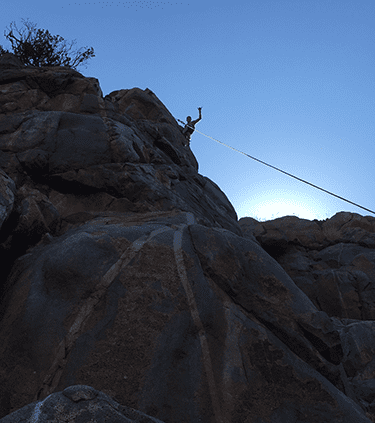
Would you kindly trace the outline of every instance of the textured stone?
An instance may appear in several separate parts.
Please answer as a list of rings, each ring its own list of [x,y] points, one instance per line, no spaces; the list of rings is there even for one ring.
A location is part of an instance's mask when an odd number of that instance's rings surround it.
[[[82,385],[75,385],[67,388],[60,392],[52,394],[47,397],[42,401],[35,402],[9,415],[1,420],[2,423],[12,423],[24,421],[28,421],[34,423],[64,423],[68,421],[72,423],[90,422],[95,423],[107,422],[116,423],[164,423],[161,421],[151,417],[141,412],[119,404],[107,395],[88,386]]]
[[[325,310],[330,316],[353,319],[370,320],[375,319],[375,252],[373,243],[375,239],[375,218],[368,216],[362,216],[352,213],[342,212],[323,222],[314,221],[312,222],[290,216],[267,222],[249,222],[247,217],[240,220],[241,227],[248,231],[270,255],[280,263],[300,289],[304,291],[319,309]],[[300,230],[302,235],[297,236]]]
[[[3,224],[9,217],[13,209],[15,195],[16,191],[16,187],[14,182],[4,171],[0,169],[0,229]]]
[[[248,217],[239,221],[227,197],[214,182],[198,173],[198,164],[190,149],[182,147],[185,139],[175,119],[150,89],[117,90],[103,98],[98,81],[67,68],[37,68],[20,66],[15,58],[0,59],[0,220],[0,249],[2,264],[0,283],[0,422],[106,422],[267,423],[271,422],[368,423],[375,420],[374,351],[374,219],[342,212],[323,222],[287,217],[264,223]]]

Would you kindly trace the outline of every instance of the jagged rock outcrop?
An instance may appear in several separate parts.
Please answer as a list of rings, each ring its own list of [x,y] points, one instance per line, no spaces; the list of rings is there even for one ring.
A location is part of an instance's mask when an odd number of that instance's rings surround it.
[[[185,148],[181,128],[165,107],[149,89],[118,90],[103,98],[98,81],[67,68],[26,68],[11,55],[0,57],[0,248],[2,260],[0,327],[0,421],[83,421],[186,422],[255,423],[278,422],[372,422],[375,414],[373,311],[373,219],[343,212],[324,222],[287,217],[264,223],[247,218],[237,221],[236,213],[223,192],[211,180],[198,174],[198,163],[189,148]]]
[[[299,288],[311,299],[317,308],[323,310],[331,317],[373,321],[375,317],[375,217],[368,216],[364,217],[353,213],[342,212],[325,221],[310,221],[291,216],[265,222],[258,222],[250,218],[241,219],[240,223],[245,233],[248,229],[250,234],[255,237],[264,250],[277,260]]]

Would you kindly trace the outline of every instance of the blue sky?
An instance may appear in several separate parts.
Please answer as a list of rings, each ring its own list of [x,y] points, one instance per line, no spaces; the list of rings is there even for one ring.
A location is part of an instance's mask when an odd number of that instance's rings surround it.
[[[196,129],[259,159],[367,208],[375,211],[374,181],[375,99],[375,2],[371,0],[253,0],[224,2],[220,0],[185,0],[167,2],[137,1],[124,2],[13,0],[2,5],[0,19],[2,33],[14,20],[20,30],[24,28],[21,18],[28,19],[42,29],[48,29],[52,35],[59,35],[69,42],[76,39],[76,48],[93,47],[96,55],[77,69],[84,75],[98,78],[104,95],[116,90],[136,87],[152,89],[176,119],[185,120],[187,115],[198,118],[197,106],[202,106],[203,120],[197,124]],[[239,218],[249,216],[262,220],[291,215],[309,219],[325,219],[340,211],[349,211],[365,215],[374,215],[280,173],[197,133],[192,136],[191,148],[199,163],[199,173],[212,179],[225,193],[233,205]],[[0,36],[0,44],[5,48],[11,47],[5,37]]]

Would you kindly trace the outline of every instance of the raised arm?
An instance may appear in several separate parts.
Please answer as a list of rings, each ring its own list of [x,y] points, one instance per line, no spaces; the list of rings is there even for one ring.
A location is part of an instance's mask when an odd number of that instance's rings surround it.
[[[198,107],[199,113],[199,118],[191,122],[193,125],[194,125],[202,119],[201,112],[202,107]]]

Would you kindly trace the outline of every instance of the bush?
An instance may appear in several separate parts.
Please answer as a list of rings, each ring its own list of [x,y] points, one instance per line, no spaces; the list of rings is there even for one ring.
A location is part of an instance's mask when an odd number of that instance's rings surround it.
[[[10,41],[13,49],[12,53],[16,55],[25,65],[30,65],[38,67],[49,66],[66,66],[74,69],[83,62],[92,57],[95,57],[93,48],[92,47],[84,52],[78,51],[73,52],[75,56],[72,61],[70,51],[75,43],[75,39],[67,48],[64,38],[59,36],[53,36],[46,30],[36,29],[36,25],[22,19],[27,31],[20,32],[13,21],[10,26],[9,33],[4,32],[4,36]],[[11,52],[7,51],[0,45],[0,55]],[[19,33],[18,39],[14,34],[14,29]]]

